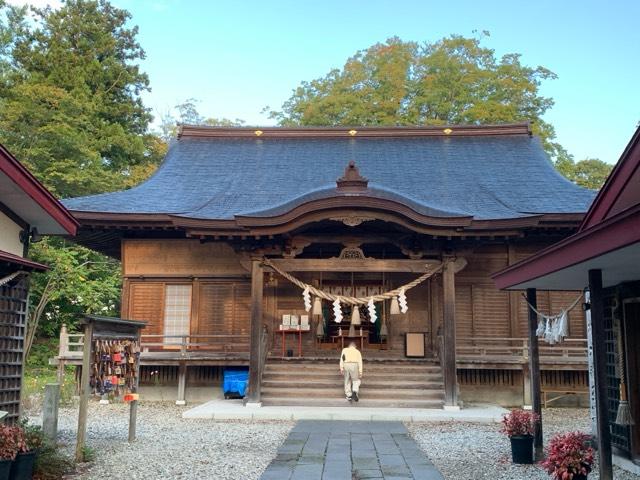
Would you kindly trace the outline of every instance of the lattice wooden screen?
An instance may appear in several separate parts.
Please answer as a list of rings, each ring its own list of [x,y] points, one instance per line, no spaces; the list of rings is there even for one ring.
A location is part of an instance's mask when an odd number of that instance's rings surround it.
[[[5,420],[9,424],[19,419],[23,370],[24,339],[26,331],[27,314],[28,306],[27,300],[29,283],[27,278],[19,276],[20,280],[0,287],[0,409],[10,413]]]

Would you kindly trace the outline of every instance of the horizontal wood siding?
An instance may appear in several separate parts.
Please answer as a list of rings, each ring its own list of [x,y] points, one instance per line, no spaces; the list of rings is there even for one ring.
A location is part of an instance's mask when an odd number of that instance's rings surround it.
[[[509,337],[510,333],[509,316],[509,302],[507,292],[497,290],[495,287],[484,285],[478,285],[473,287],[473,302],[474,330],[475,336],[482,337]]]
[[[246,282],[233,282],[218,281],[214,282],[201,282],[199,293],[199,307],[198,314],[199,324],[198,333],[204,335],[229,334],[248,335],[250,326],[250,284]]]
[[[139,320],[148,322],[146,327],[141,331],[145,335],[163,335],[164,301],[165,284],[161,282],[146,282],[129,282],[130,291],[128,296],[129,300],[128,318],[135,320]]]
[[[456,334],[458,339],[461,337],[472,337],[474,330],[473,322],[474,318],[473,314],[472,293],[473,286],[469,285],[456,285]],[[458,340],[457,343],[462,344],[468,343],[468,341],[462,340]]]

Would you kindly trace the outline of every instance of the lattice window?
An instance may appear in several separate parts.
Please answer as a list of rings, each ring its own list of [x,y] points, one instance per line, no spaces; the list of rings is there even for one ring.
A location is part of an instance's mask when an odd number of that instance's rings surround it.
[[[165,291],[164,336],[182,336],[190,334],[191,306],[191,301],[192,289],[191,285],[167,285]],[[181,338],[166,338],[166,343],[181,343]]]

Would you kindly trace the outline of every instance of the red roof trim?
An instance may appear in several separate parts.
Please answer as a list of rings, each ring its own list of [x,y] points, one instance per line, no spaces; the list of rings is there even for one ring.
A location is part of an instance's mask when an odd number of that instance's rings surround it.
[[[44,271],[49,269],[49,267],[45,265],[35,262],[29,260],[13,254],[0,250],[0,263],[8,263],[21,266],[21,267],[32,270]]]
[[[640,167],[640,128],[638,128],[623,152],[619,160],[596,197],[587,213],[579,230],[581,231],[590,227],[606,218],[608,213],[626,187],[631,178],[634,171]],[[638,152],[634,151],[639,148]]]
[[[79,224],[67,209],[4,147],[0,144],[0,170],[4,173],[19,187],[38,204],[65,230],[71,235],[75,235]]]
[[[558,271],[640,241],[640,204],[575,234],[545,249],[530,257],[492,275],[498,289],[509,288]]]

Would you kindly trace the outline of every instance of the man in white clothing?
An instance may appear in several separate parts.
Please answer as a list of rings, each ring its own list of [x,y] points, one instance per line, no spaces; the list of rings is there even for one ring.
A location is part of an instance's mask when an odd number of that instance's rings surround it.
[[[357,402],[359,399],[358,394],[363,372],[363,366],[361,353],[356,347],[355,342],[351,342],[348,347],[343,349],[340,358],[340,373],[344,375],[344,390],[346,398],[349,401],[355,400]]]

